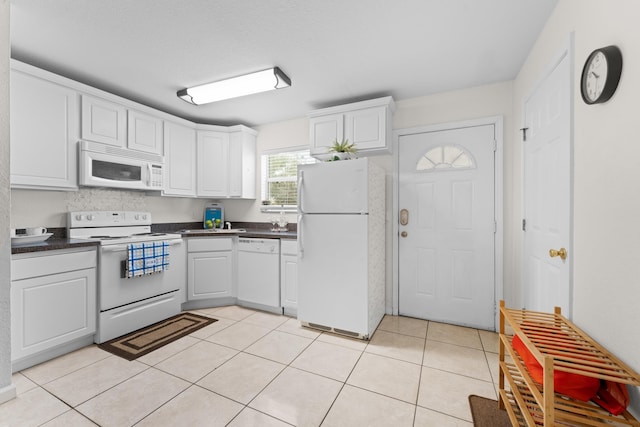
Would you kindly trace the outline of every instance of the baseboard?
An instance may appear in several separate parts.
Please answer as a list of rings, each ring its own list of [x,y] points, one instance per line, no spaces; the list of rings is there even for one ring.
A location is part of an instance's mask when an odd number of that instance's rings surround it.
[[[10,384],[10,385],[0,389],[0,404],[1,404],[10,400],[14,399],[16,396],[16,388],[14,384]]]
[[[52,359],[79,349],[94,344],[94,335],[90,335],[75,340],[36,354],[12,361],[12,372],[14,373]]]
[[[245,301],[238,299],[237,305],[249,308],[273,313],[282,315],[283,313],[282,307],[276,307]]]
[[[201,309],[223,306],[233,305],[237,304],[237,298],[233,297],[225,297],[223,298],[216,298],[197,300],[188,301],[182,303],[182,311],[196,310]]]

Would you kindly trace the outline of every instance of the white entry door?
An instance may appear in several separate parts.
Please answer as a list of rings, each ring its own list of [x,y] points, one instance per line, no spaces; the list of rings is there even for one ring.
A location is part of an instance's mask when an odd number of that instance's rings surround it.
[[[524,163],[524,255],[523,276],[525,308],[536,311],[552,312],[555,306],[560,306],[564,315],[571,316],[571,261],[572,257],[571,238],[571,153],[570,114],[571,86],[570,63],[568,55],[563,55],[525,102],[525,139],[523,143]],[[558,252],[550,254],[550,249]]]
[[[496,226],[494,208],[495,126],[492,124],[399,136],[399,234],[398,242],[399,260],[399,313],[408,316],[493,330],[495,326],[495,234]]]

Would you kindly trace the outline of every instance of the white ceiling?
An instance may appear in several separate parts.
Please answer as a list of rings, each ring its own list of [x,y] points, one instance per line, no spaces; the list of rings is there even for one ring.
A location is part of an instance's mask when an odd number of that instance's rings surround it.
[[[252,126],[299,117],[314,109],[391,94],[397,100],[514,79],[532,46],[558,0],[181,0],[11,0],[11,33],[12,57],[144,104],[201,123]],[[201,106],[191,105],[175,96],[179,89],[267,68],[278,65],[292,80],[292,87]]]

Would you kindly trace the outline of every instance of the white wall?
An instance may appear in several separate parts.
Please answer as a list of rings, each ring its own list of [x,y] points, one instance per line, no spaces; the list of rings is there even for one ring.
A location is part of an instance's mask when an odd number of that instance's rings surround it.
[[[575,36],[574,101],[574,262],[573,319],[575,323],[634,369],[640,372],[640,309],[640,221],[640,144],[638,138],[638,97],[640,91],[640,33],[637,28],[640,12],[640,3],[636,0],[561,0],[535,45],[514,84],[514,117],[521,118],[523,100],[545,67],[564,45],[573,30]],[[589,106],[583,103],[579,92],[580,76],[584,62],[592,50],[612,44],[618,45],[623,52],[623,71],[617,93],[605,104]],[[511,277],[515,284],[520,282],[521,274],[520,268],[521,252],[520,235],[513,230],[511,246],[506,261],[518,266]],[[521,147],[517,143],[509,161],[514,165],[515,201],[521,200]],[[640,415],[640,390],[632,389],[632,412]],[[521,204],[512,205],[514,218],[521,218]],[[515,125],[511,139],[518,139]]]
[[[11,382],[11,356],[10,287],[10,253],[9,220],[10,211],[9,170],[9,60],[10,53],[9,38],[9,10],[10,4],[9,0],[0,0],[0,237],[0,288],[0,403],[15,397],[15,389]]]

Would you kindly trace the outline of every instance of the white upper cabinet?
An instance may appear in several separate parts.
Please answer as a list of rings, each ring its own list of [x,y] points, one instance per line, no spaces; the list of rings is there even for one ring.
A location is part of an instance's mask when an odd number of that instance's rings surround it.
[[[244,128],[230,133],[229,154],[229,196],[235,198],[252,199],[256,199],[256,132],[248,128]]]
[[[127,139],[127,111],[125,107],[105,100],[86,95],[82,95],[82,139],[98,142],[121,147],[126,147]]]
[[[154,116],[137,111],[109,101],[87,95],[82,95],[82,139],[98,142],[102,143],[160,155],[163,155],[163,124],[162,120]]]
[[[229,133],[218,131],[197,131],[197,195],[203,197],[228,197],[228,173],[229,151]]]
[[[152,116],[133,110],[128,110],[128,148],[140,151],[161,155],[163,154],[162,146],[163,138],[163,125],[162,120]]]
[[[164,122],[164,137],[165,171],[164,179],[165,187],[162,195],[174,196],[196,197],[196,131],[192,128],[170,122]]]
[[[78,95],[76,91],[18,70],[12,70],[10,78],[11,83],[10,104],[10,157],[11,171],[10,180],[12,188],[57,189],[72,190],[77,189],[77,162],[78,118]]]
[[[344,134],[344,114],[340,113],[341,114],[329,114],[310,118],[310,128],[311,154],[326,154],[329,148],[334,142],[335,140],[342,141]]]
[[[165,162],[163,196],[256,199],[256,131],[241,125],[227,127],[192,123],[20,62],[11,60],[10,128],[11,188],[66,190],[78,190],[78,140],[85,140],[162,156]]]
[[[222,130],[197,130],[197,187],[197,197],[230,198],[242,198],[251,199],[256,197],[256,131],[242,126],[235,126]]]
[[[308,114],[310,121],[310,150],[312,155],[321,158],[329,156],[328,151],[334,141],[346,139],[355,144],[359,156],[391,153],[391,120],[395,105],[392,96],[317,110]]]

